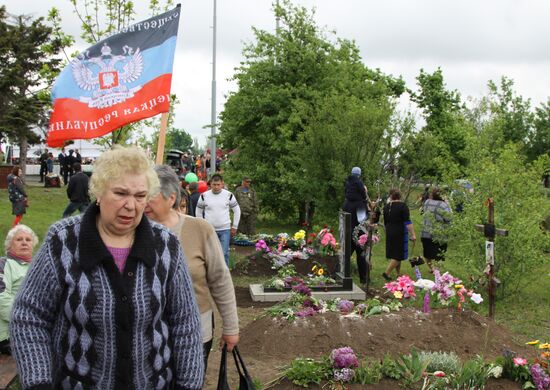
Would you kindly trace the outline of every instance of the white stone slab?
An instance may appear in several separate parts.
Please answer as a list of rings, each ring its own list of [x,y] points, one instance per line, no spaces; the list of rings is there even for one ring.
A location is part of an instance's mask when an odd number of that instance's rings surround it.
[[[354,300],[366,300],[366,293],[360,287],[353,283],[353,287],[352,291],[330,291],[326,292],[322,291],[312,291],[312,295],[316,298],[325,300],[337,298],[339,297],[343,299]],[[282,301],[287,298],[290,292],[264,292],[263,286],[260,284],[250,284],[249,289],[252,300],[258,302],[277,302]]]

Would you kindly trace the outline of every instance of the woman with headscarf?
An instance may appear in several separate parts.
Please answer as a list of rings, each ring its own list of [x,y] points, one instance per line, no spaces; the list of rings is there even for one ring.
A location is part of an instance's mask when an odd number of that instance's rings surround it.
[[[25,389],[185,389],[202,389],[204,369],[199,315],[189,275],[177,237],[164,227],[143,217],[143,212],[149,198],[157,193],[159,184],[151,163],[141,149],[116,147],[98,157],[90,183],[90,193],[96,200],[83,215],[64,219],[52,225],[35,259],[13,307],[10,331],[12,349],[22,384]]]
[[[220,343],[226,343],[230,352],[239,340],[239,331],[238,318],[234,288],[229,270],[225,262],[221,244],[213,227],[206,220],[189,216],[176,211],[180,196],[179,181],[172,168],[166,165],[154,167],[160,181],[160,193],[150,199],[144,212],[149,218],[166,226],[177,235],[180,240],[190,272],[200,311],[203,334],[204,360],[206,366],[213,339],[213,308],[210,301],[212,297],[222,319],[222,335]]]
[[[26,209],[28,206],[28,197],[24,187],[24,183],[21,176],[23,172],[19,166],[14,166],[11,173],[7,176],[8,185],[8,189],[9,199],[12,204],[12,213],[15,217],[12,224],[12,227],[16,226],[22,219],[24,214],[26,213]]]
[[[0,258],[0,353],[6,354],[10,354],[9,339],[9,322],[12,308],[16,295],[19,290],[30,265],[32,259],[33,249],[38,243],[38,239],[35,233],[27,225],[19,224],[9,231],[6,237],[5,242],[6,256]]]
[[[353,167],[350,176],[346,179],[345,186],[345,199],[342,210],[351,214],[351,229],[353,230],[355,227],[368,218],[368,200],[367,189],[361,179],[361,167]],[[351,247],[351,251],[350,256],[355,251],[358,266],[358,270],[361,284],[367,284],[367,264],[364,251],[359,245],[352,240]]]

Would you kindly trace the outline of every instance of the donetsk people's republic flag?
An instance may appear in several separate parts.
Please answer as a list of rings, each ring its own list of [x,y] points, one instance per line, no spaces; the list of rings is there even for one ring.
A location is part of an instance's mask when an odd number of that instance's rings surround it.
[[[95,138],[106,134],[122,126],[169,110],[172,70],[180,13],[180,4],[175,9],[135,24],[101,41],[77,56],[60,74],[56,81],[52,91],[53,103],[53,111],[50,118],[47,142],[50,147],[61,147],[66,140]]]

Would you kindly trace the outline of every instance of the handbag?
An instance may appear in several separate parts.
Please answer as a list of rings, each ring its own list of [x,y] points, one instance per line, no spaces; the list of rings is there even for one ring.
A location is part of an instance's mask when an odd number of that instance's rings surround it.
[[[243,359],[237,347],[235,346],[232,351],[234,359],[239,375],[239,390],[255,390],[255,386],[252,379],[249,374],[247,370]],[[224,345],[221,356],[220,368],[218,380],[217,390],[231,390],[227,381],[227,347],[228,346]]]

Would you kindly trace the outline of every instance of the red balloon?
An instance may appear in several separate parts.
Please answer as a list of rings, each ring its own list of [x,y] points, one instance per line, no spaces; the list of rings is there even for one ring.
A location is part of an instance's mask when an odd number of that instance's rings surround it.
[[[208,190],[208,185],[205,181],[201,180],[199,181],[198,182],[198,192],[202,194],[203,193]]]

